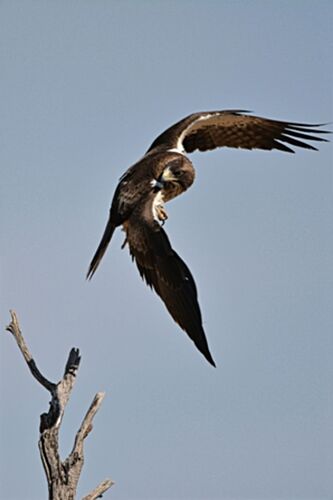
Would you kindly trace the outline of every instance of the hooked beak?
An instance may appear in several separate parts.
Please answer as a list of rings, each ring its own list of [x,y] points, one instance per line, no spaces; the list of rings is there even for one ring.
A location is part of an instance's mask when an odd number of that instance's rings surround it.
[[[159,180],[153,179],[151,182],[152,189],[153,188],[157,190],[161,190],[163,187],[163,182],[162,182]]]

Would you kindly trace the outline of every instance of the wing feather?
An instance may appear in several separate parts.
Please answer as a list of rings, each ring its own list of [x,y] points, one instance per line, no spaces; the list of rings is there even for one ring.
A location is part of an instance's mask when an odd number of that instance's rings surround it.
[[[237,110],[220,111],[197,113],[190,115],[169,128],[157,137],[148,151],[156,148],[161,149],[175,148],[190,153],[196,150],[202,151],[211,150],[221,147],[227,147],[247,149],[257,149],[268,150],[277,149],[288,152],[295,152],[283,143],[297,147],[316,150],[316,148],[303,141],[299,141],[295,138],[311,141],[328,142],[322,137],[318,137],[311,134],[326,134],[331,132],[317,129],[323,124],[309,124],[288,122],[273,120],[247,114],[248,112]]]
[[[172,317],[189,336],[199,350],[211,364],[216,366],[210,353],[202,323],[202,318],[198,300],[196,286],[192,275],[186,264],[172,248],[166,233],[158,223],[138,210],[132,216],[126,225],[127,239],[132,257],[135,261],[141,276],[145,281],[161,298]]]

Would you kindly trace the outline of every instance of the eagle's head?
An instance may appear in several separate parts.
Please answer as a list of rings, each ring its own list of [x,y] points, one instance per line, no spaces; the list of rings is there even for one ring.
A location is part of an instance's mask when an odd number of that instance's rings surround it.
[[[192,184],[194,180],[195,176],[195,172],[191,162],[185,158],[177,158],[177,160],[171,161],[166,167],[163,171],[161,175],[159,180],[163,187],[163,197],[165,201],[167,201],[177,196],[189,188]]]

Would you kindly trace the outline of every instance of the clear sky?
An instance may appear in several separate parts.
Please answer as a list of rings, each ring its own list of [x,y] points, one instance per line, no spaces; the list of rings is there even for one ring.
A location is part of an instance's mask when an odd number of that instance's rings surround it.
[[[25,337],[42,372],[54,382],[60,378],[70,347],[78,346],[83,356],[78,378],[62,427],[61,442],[63,456],[70,450],[76,430],[95,392],[104,390],[107,394],[86,444],[86,458],[79,489],[81,497],[107,476],[117,483],[104,498],[129,499],[331,499],[333,494],[333,431],[332,250],[332,145],[319,143],[320,152],[299,151],[294,155],[272,152],[224,150],[191,155],[197,171],[196,183],[185,195],[169,204],[166,229],[173,245],[192,270],[197,283],[206,332],[217,369],[212,368],[168,315],[162,303],[142,282],[126,250],[120,250],[124,235],[119,231],[92,282],[84,281],[88,265],[102,234],[116,182],[129,165],[137,161],[160,131],[193,111],[233,108],[249,109],[264,117],[307,122],[332,122],[332,2],[323,0],[253,1],[138,0],[126,1],[4,1],[0,2],[1,230],[1,330],[9,323],[9,308],[17,310]],[[32,379],[10,334],[0,335],[1,396],[1,500],[46,499],[46,484],[37,448],[39,415],[48,409],[49,395]]]

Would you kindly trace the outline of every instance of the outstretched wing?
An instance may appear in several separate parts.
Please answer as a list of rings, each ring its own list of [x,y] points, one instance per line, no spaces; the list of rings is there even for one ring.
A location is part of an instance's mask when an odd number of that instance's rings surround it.
[[[250,112],[242,110],[227,110],[197,113],[190,115],[169,128],[156,138],[148,151],[156,148],[161,149],[175,149],[189,153],[197,150],[204,151],[222,147],[269,150],[276,149],[287,152],[294,153],[293,149],[287,145],[303,148],[317,150],[315,147],[303,141],[322,141],[327,142],[327,140],[314,134],[325,134],[330,132],[316,129],[323,124],[307,124],[278,121],[245,114]]]
[[[172,248],[164,229],[150,216],[152,204],[150,200],[141,210],[136,210],[125,225],[130,252],[135,261],[141,276],[149,286],[153,288],[163,301],[172,317],[189,336],[199,350],[211,365],[216,366],[210,353],[202,323],[202,319],[198,300],[196,286],[192,274],[184,262]]]

